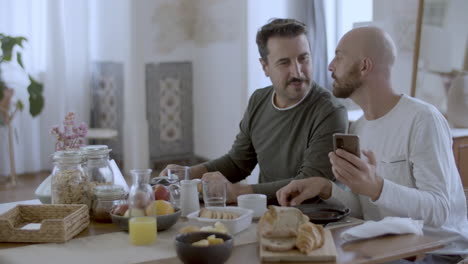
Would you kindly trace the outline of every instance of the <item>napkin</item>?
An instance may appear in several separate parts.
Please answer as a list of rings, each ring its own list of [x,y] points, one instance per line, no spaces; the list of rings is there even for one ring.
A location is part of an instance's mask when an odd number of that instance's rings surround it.
[[[116,163],[112,158],[110,161],[109,159],[109,164],[113,173],[114,177],[114,184],[122,186],[127,193],[129,190],[129,188],[121,172]]]
[[[379,236],[387,234],[402,234],[413,233],[418,235],[422,235],[423,221],[421,220],[414,220],[410,218],[392,217],[386,217],[379,221],[367,221],[362,224],[347,230],[341,234],[341,238],[346,241],[350,241],[354,240],[370,238]]]

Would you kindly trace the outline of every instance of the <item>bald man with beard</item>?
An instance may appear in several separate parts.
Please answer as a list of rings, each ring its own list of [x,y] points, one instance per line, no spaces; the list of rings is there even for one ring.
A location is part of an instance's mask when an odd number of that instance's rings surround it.
[[[372,27],[365,27],[352,30],[342,37],[336,49],[336,54],[329,66],[334,81],[332,94],[341,98],[350,98],[362,108],[364,116],[350,126],[350,133],[359,135],[363,158],[358,157],[341,149],[328,153],[335,178],[350,189],[344,190],[330,180],[317,177],[293,181],[276,193],[280,204],[286,206],[299,204],[309,198],[318,196],[325,200],[336,199],[351,209],[353,216],[368,220],[378,221],[388,216],[405,217],[424,221],[423,233],[427,235],[454,239],[445,248],[432,252],[416,263],[457,263],[468,251],[468,226],[466,200],[452,151],[452,137],[447,121],[434,106],[395,91],[391,82],[391,70],[395,60],[396,52],[394,43],[388,34],[380,29]],[[395,263],[415,263],[405,260],[401,260]]]

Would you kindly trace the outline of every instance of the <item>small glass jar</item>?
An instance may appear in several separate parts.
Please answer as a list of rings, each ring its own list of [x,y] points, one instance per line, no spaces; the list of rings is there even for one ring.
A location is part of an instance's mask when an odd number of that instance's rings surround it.
[[[129,206],[129,216],[133,217],[153,215],[155,216],[156,214],[155,210],[148,210],[149,206],[155,201],[154,193],[153,190],[149,184],[149,179],[151,175],[152,169],[135,169],[130,171],[132,176],[133,182],[129,192],[128,202]]]
[[[52,172],[51,193],[52,204],[86,204],[90,209],[92,191],[87,172],[82,168],[83,154],[79,151],[70,150],[68,151],[58,151],[53,155],[54,167]]]
[[[110,214],[112,209],[116,206],[125,203],[126,194],[122,186],[114,185],[102,185],[94,187],[94,195],[93,204],[91,212],[91,216],[94,221],[99,222],[112,222]]]
[[[114,184],[114,175],[109,163],[109,154],[111,150],[105,145],[89,145],[81,148],[85,156],[86,162],[85,166],[90,178],[90,181],[97,185],[105,184],[110,185]]]

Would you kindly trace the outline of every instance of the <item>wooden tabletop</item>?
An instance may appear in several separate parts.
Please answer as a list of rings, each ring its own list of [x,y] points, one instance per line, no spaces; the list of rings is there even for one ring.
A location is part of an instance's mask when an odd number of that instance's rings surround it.
[[[420,255],[443,247],[449,241],[426,236],[420,236],[411,234],[405,235],[392,235],[371,239],[352,242],[345,242],[340,237],[341,233],[351,226],[332,228],[332,233],[337,250],[337,263],[380,263]],[[230,258],[227,263],[240,263],[244,264],[255,263],[260,263],[258,243],[252,243],[235,247]],[[83,231],[75,238],[92,236],[121,231],[115,224],[91,222],[87,229]],[[144,264],[164,264],[181,263],[177,257],[171,258],[144,262]],[[25,246],[30,244],[26,243],[0,243],[0,249]]]
[[[371,239],[352,242],[346,242],[341,239],[340,234],[352,226],[332,228],[332,234],[337,250],[337,259],[336,263],[381,263],[398,259],[421,255],[427,252],[441,248],[450,241],[426,236],[420,236],[411,234],[405,235],[390,235]],[[260,263],[258,243],[252,243],[236,246],[233,250],[232,254],[227,263],[240,263],[244,264],[255,263]],[[75,238],[86,237],[121,231],[117,226],[111,223],[101,223],[91,222],[87,229],[83,231]],[[182,262],[176,257],[145,262],[143,264],[153,264],[160,263],[165,264]],[[31,245],[27,243],[0,243],[0,249],[18,247]]]
[[[426,236],[420,236],[412,234],[402,235],[390,235],[373,239],[364,240],[352,242],[344,242],[339,235],[351,226],[337,228],[332,230],[333,237],[337,248],[337,262],[327,262],[322,264],[337,263],[345,263],[349,264],[366,263],[370,264],[377,263],[381,263],[421,255],[427,252],[442,248],[448,242],[446,241]],[[253,243],[235,247],[230,258],[226,263],[230,264],[243,263],[241,264],[260,263],[258,243]],[[166,259],[143,262],[138,264],[176,264],[183,263],[176,257]],[[303,264],[306,262],[287,262],[293,264]],[[319,262],[312,262],[315,264],[319,264]]]
[[[119,232],[123,231],[116,225],[111,223],[99,223],[92,221],[91,221],[88,227],[81,232],[81,233],[74,237],[74,239],[79,238],[93,236],[110,233],[117,232]],[[7,243],[4,242],[0,243],[0,250],[3,249],[19,247],[38,244],[39,243]]]

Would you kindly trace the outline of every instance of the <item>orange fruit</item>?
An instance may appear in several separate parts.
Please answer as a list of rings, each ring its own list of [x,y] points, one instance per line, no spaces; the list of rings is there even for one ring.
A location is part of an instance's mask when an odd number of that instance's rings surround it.
[[[152,215],[154,215],[156,212],[156,215],[160,216],[161,215],[166,215],[171,214],[175,212],[174,208],[170,202],[163,200],[157,200],[148,205],[145,211],[147,216]]]

